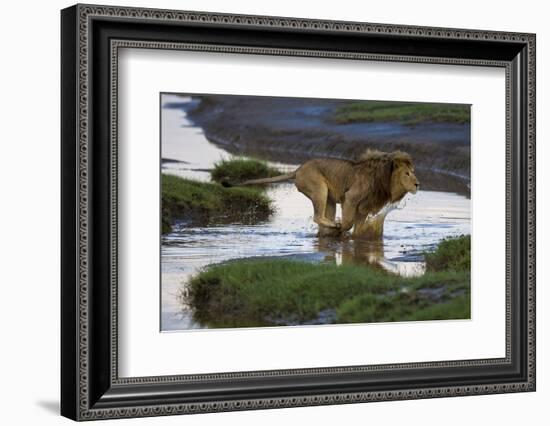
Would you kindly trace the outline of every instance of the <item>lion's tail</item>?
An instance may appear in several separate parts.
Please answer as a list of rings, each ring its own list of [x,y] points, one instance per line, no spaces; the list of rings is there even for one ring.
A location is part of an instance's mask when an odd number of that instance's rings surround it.
[[[238,186],[251,185],[255,185],[281,182],[289,180],[295,179],[296,175],[296,171],[294,171],[289,173],[273,177],[268,178],[256,179],[248,180],[238,184],[233,184],[226,180],[225,179],[221,181],[221,184],[226,187]]]

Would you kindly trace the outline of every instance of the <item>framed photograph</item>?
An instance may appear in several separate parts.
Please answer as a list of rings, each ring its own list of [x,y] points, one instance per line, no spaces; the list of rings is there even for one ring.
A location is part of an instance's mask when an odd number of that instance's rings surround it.
[[[535,390],[535,34],[531,34],[86,5],[77,5],[61,11],[62,85],[62,342],[61,413],[69,419],[84,420],[486,394]]]

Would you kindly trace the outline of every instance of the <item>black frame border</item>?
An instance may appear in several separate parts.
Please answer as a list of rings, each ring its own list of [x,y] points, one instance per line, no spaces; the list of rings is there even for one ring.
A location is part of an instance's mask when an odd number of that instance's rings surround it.
[[[61,118],[62,203],[61,364],[61,414],[76,420],[268,408],[510,392],[535,391],[535,36],[530,34],[254,16],[84,5],[77,5],[63,10],[61,16],[62,113]],[[370,366],[329,367],[317,369],[120,379],[117,374],[116,263],[116,122],[116,49],[125,46],[166,49],[190,48],[276,55],[295,54],[307,56],[477,65],[505,67],[507,72],[507,256],[506,263],[509,334],[505,359]]]

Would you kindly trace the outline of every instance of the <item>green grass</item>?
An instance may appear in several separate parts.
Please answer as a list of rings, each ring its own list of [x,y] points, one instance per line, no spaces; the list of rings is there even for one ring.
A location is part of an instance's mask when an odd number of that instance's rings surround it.
[[[464,271],[470,271],[471,263],[471,239],[470,235],[466,235],[458,237],[446,239],[440,242],[436,250],[425,254],[426,266],[427,271],[441,271],[445,270]]]
[[[352,265],[316,264],[277,259],[263,260],[241,260],[210,266],[190,280],[188,300],[194,309],[195,319],[212,327],[246,327],[315,321],[321,310],[331,309],[336,312],[336,323],[401,321],[423,319],[469,318],[469,299],[470,277],[469,272],[431,272],[416,278],[404,278],[364,266]],[[438,300],[433,300],[425,294],[442,289],[442,293]],[[460,293],[463,297],[452,298]]]
[[[223,160],[215,164],[214,168],[211,172],[211,176],[212,180],[219,182],[225,179],[226,180],[233,183],[239,183],[250,179],[254,179],[277,176],[283,173],[275,168],[271,167],[265,162],[243,158],[234,158],[230,160]]]
[[[374,101],[364,101],[362,102],[351,102],[341,106],[336,109],[332,118],[337,124],[344,124],[364,122],[398,122],[405,125],[412,126],[427,122],[450,123],[455,123],[462,124],[470,122],[470,105],[444,104],[413,103]]]
[[[389,296],[380,296],[369,294],[362,295],[342,304],[337,311],[339,320],[346,323],[357,323],[382,322],[432,320],[457,319],[465,319],[470,318],[470,301],[468,296],[462,296],[451,298],[447,296],[447,300],[438,303],[419,297],[415,291],[407,293],[400,293]]]
[[[219,184],[200,182],[171,175],[162,174],[162,232],[165,233],[171,230],[174,220],[190,220],[202,224],[235,222],[252,223],[256,221],[266,219],[272,212],[271,201],[259,189],[248,187],[225,188]]]

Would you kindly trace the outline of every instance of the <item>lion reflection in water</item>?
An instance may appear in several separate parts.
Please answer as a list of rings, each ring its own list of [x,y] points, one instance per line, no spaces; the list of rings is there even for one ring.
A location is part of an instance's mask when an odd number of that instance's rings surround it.
[[[354,227],[352,236],[366,238],[381,238],[386,211],[376,216],[386,205],[397,203],[409,192],[414,194],[418,191],[419,183],[415,175],[413,161],[407,153],[400,151],[388,153],[375,150],[368,150],[356,161],[328,158],[313,159],[306,162],[293,172],[270,178],[248,180],[239,185],[252,185],[281,182],[294,179],[296,188],[311,200],[314,212],[313,221],[319,225],[319,236],[338,236]],[[341,222],[336,221],[336,204],[341,204],[342,210]]]
[[[316,245],[317,250],[324,254],[324,262],[339,264],[355,264],[368,265],[380,269],[384,269],[381,264],[384,259],[384,246],[381,240],[353,239],[344,239],[340,241],[333,238],[318,238]]]

